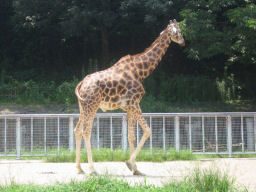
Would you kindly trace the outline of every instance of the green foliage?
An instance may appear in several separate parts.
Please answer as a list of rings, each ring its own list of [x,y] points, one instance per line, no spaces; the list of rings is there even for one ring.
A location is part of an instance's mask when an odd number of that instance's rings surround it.
[[[184,160],[193,160],[197,159],[197,156],[193,155],[189,150],[182,150],[178,152],[174,149],[171,148],[164,151],[162,149],[154,148],[153,150],[152,148],[152,152],[148,149],[142,149],[138,156],[136,157],[137,161],[142,161],[161,162],[165,161]],[[98,151],[97,149],[93,149],[92,152],[93,159],[95,162],[110,161],[124,161],[129,159],[129,151],[128,151],[124,153],[121,149],[116,149],[112,151],[110,149],[106,148],[102,148]],[[68,151],[63,150],[65,151],[62,151],[60,156],[49,156],[44,159],[48,162],[74,162],[75,160],[75,153],[71,153]],[[81,156],[81,162],[87,162],[87,156],[86,152],[82,151]]]
[[[147,92],[149,89],[149,95],[146,95],[142,101],[142,105],[146,111],[151,111],[147,109],[150,107],[154,111],[151,107],[157,106],[159,110],[159,108],[163,108],[163,112],[167,112],[166,109],[165,103],[183,103],[206,102],[212,102],[221,101],[228,102],[233,100],[240,99],[239,94],[240,88],[239,83],[235,80],[234,75],[227,76],[229,75],[225,74],[223,78],[212,79],[206,76],[190,76],[177,75],[170,77],[165,74],[167,73],[161,73],[148,79],[146,79],[144,84]],[[152,106],[152,102],[154,105]]]
[[[186,49],[180,48],[172,44],[164,58],[166,66],[161,68],[158,78],[150,78],[144,82],[149,96],[143,101],[146,109],[150,109],[150,102],[156,103],[158,110],[169,111],[165,107],[167,102],[185,102],[190,103],[204,101],[228,101],[236,99],[254,99],[256,94],[255,74],[256,70],[256,11],[255,2],[251,0],[242,1],[226,0],[171,0],[145,0],[141,1],[133,0],[82,1],[78,0],[69,1],[55,0],[50,1],[30,0],[13,0],[3,2],[0,6],[0,21],[1,25],[0,36],[0,76],[1,96],[1,100],[10,101],[17,103],[64,103],[68,106],[76,101],[75,96],[71,95],[75,82],[72,77],[82,78],[89,73],[109,67],[110,61],[116,60],[125,55],[138,53],[145,49],[161,31],[171,19],[181,20],[180,24],[186,41]]]
[[[20,104],[49,104],[56,103],[68,105],[76,103],[76,97],[74,93],[75,88],[78,83],[77,78],[72,81],[68,82],[64,82],[59,85],[52,81],[48,83],[42,82],[43,83],[38,83],[32,80],[27,81],[23,82],[20,82],[16,80],[11,81],[10,83],[4,86],[0,87],[1,93],[0,102],[5,103],[10,102]]]
[[[129,185],[127,182],[120,180],[116,178],[112,178],[107,175],[105,176],[91,176],[87,177],[85,181],[73,181],[67,184],[61,183],[51,186],[26,185],[20,185],[13,183],[9,186],[0,186],[0,191],[11,192],[21,192],[25,191],[30,192],[60,192],[58,191],[67,192],[71,191],[76,192],[80,191],[101,192],[111,191],[120,192],[128,192],[132,191],[141,192],[147,191],[156,192],[183,192],[187,191],[194,192],[204,192],[208,191],[221,192],[227,191],[232,192],[244,192],[248,189],[239,189],[235,186],[234,181],[224,174],[221,174],[221,170],[205,170],[195,169],[190,176],[187,176],[183,181],[179,182],[170,181],[169,183],[162,187],[157,187],[153,185],[137,184],[133,186]]]

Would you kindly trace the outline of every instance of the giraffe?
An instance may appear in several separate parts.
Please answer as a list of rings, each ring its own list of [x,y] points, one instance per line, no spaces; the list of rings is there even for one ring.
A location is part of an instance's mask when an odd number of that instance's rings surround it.
[[[130,151],[130,158],[126,162],[127,167],[131,170],[134,175],[144,175],[137,169],[136,162],[136,156],[138,155],[146,140],[150,137],[151,131],[144,118],[139,104],[145,92],[142,84],[142,80],[149,76],[157,66],[160,61],[167,50],[171,41],[173,41],[185,47],[185,42],[183,38],[177,21],[174,18],[160,34],[150,47],[140,54],[132,55],[127,55],[123,57],[111,67],[105,70],[88,75],[76,86],[75,93],[77,97],[80,111],[80,117],[74,131],[76,142],[76,168],[78,169],[78,173],[84,173],[80,165],[80,160],[81,140],[84,139],[86,145],[89,168],[91,173],[96,174],[93,164],[90,139],[91,139],[92,126],[95,114],[100,107],[103,111],[110,110],[121,109],[127,112],[128,132],[128,139]],[[135,123],[137,120],[143,131],[143,135],[136,149],[134,148],[135,138]]]

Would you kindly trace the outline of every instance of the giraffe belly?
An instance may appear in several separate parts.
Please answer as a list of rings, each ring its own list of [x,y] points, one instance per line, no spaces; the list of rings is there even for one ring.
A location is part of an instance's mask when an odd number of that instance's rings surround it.
[[[120,106],[114,103],[115,104],[108,102],[101,102],[100,106],[98,107],[104,112],[106,112],[108,110],[115,110],[120,108]]]
[[[121,99],[119,96],[119,99],[115,102],[110,102],[102,101],[100,104],[99,108],[104,112],[108,110],[124,109],[127,105],[127,101],[130,100],[125,96],[121,96]]]

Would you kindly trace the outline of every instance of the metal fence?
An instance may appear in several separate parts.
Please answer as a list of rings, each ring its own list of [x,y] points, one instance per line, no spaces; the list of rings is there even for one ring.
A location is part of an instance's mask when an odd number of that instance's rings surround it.
[[[174,148],[178,151],[184,149],[188,149],[197,154],[228,154],[230,158],[234,154],[256,154],[256,112],[232,113],[151,113],[143,114],[152,130],[151,136],[146,142],[144,146],[152,152],[152,149],[166,150],[170,148]],[[73,130],[78,120],[79,114],[10,114],[6,115],[0,115],[0,156],[17,156],[18,159],[22,156],[41,156],[55,154],[61,155],[63,151],[74,151],[75,147],[75,142]],[[127,123],[126,114],[122,113],[98,113],[95,117],[93,125],[92,140],[92,147],[97,149],[104,148],[115,149],[120,148],[126,151],[128,147],[127,132]],[[143,133],[137,122],[135,128],[136,141],[134,145],[137,145]]]

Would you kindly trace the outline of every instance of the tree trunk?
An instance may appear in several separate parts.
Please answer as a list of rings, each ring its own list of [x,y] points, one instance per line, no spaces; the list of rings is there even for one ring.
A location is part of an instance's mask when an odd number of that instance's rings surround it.
[[[108,66],[109,60],[109,46],[108,33],[107,28],[103,25],[102,24],[101,31],[101,55],[100,66],[99,66],[102,70],[102,68],[106,68]]]

